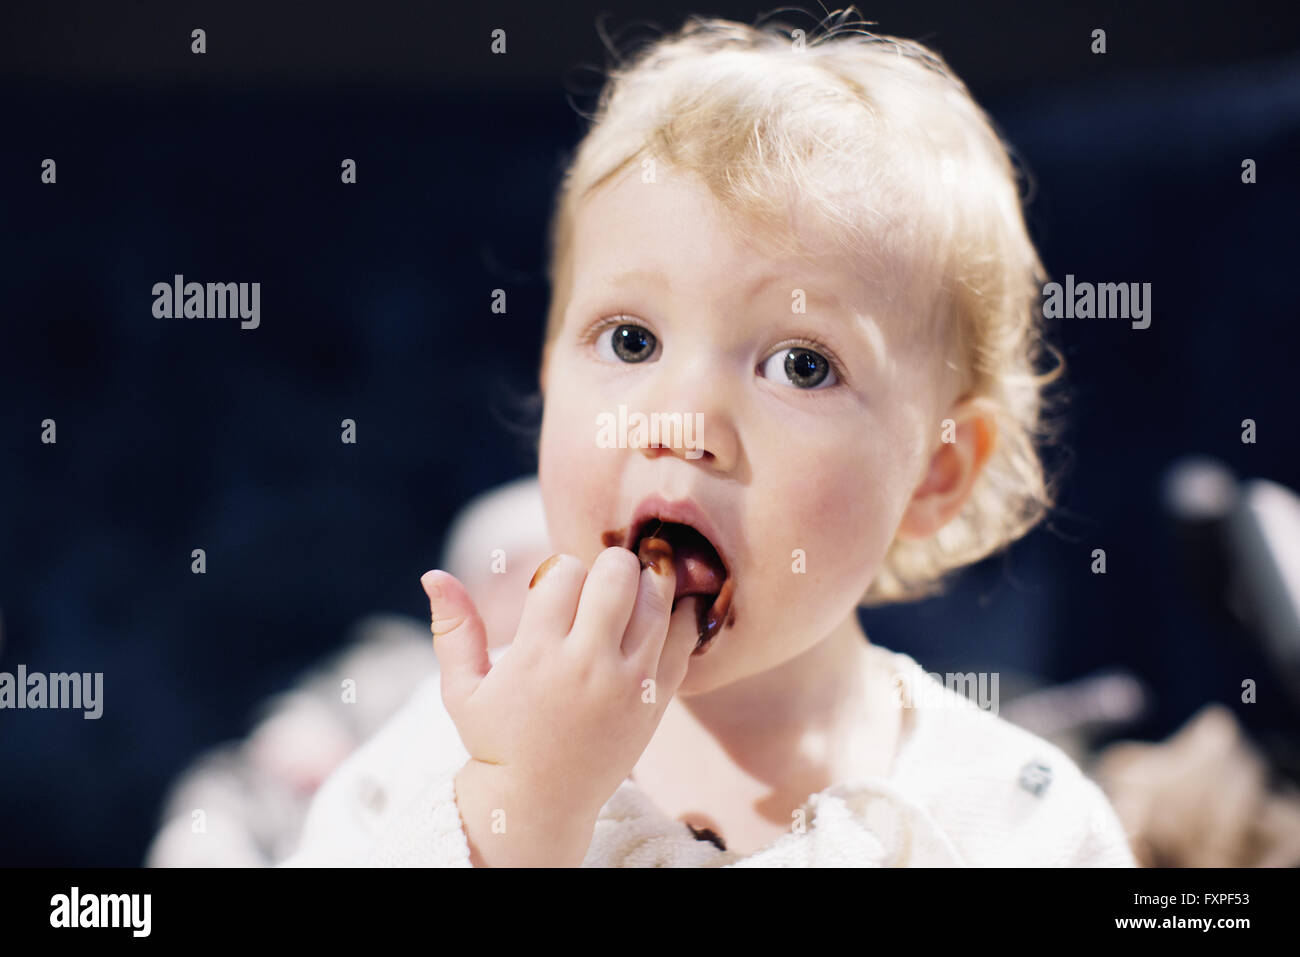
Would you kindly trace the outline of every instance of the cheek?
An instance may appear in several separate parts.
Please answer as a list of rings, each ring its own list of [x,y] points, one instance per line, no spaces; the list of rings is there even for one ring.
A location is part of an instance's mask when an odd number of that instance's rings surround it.
[[[872,485],[872,479],[855,470],[844,472],[826,470],[809,479],[803,484],[797,506],[799,514],[792,517],[789,528],[802,531],[792,548],[803,548],[807,554],[808,571],[800,583],[805,587],[826,591],[856,591],[873,571],[875,562],[887,548],[889,535],[882,519],[880,490]],[[846,597],[856,601],[856,594]]]
[[[607,500],[616,485],[609,473],[614,464],[610,451],[598,448],[595,439],[595,412],[588,416],[584,407],[564,402],[565,397],[557,396],[554,403],[549,398],[545,408],[538,453],[538,475],[552,548],[556,551],[575,555],[589,563],[600,551],[601,522],[615,511],[616,503]]]
[[[902,457],[859,450],[863,439],[855,437],[855,444],[842,443],[824,447],[804,461],[817,462],[817,467],[786,472],[779,492],[770,498],[776,507],[766,511],[759,528],[785,530],[777,535],[763,534],[775,547],[765,555],[762,565],[780,578],[788,579],[802,549],[808,571],[794,580],[795,588],[819,592],[844,591],[849,601],[856,601],[858,594],[847,594],[865,588],[891,543],[901,510],[900,499],[905,498]]]

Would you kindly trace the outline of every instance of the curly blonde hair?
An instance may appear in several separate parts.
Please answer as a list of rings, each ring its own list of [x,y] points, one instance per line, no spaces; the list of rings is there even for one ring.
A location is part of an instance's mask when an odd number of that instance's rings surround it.
[[[725,209],[778,244],[789,232],[787,215],[792,201],[830,227],[838,247],[861,261],[903,263],[905,287],[929,301],[907,333],[952,342],[962,360],[963,396],[985,396],[997,407],[998,441],[961,512],[927,540],[894,539],[862,605],[919,599],[940,590],[946,574],[1008,546],[1039,522],[1054,504],[1055,485],[1046,475],[1038,446],[1056,438],[1047,421],[1047,386],[1063,374],[1063,359],[1041,336],[1041,286],[1048,278],[1025,226],[1014,157],[990,119],[939,55],[916,42],[869,33],[851,6],[823,20],[814,36],[776,21],[754,26],[720,19],[690,18],[679,31],[655,40],[610,70],[589,130],[578,146],[560,185],[548,239],[551,289],[542,366],[571,297],[571,241],[577,207],[588,194],[648,157],[699,177]],[[1054,369],[1037,371],[1047,350],[1058,360]]]

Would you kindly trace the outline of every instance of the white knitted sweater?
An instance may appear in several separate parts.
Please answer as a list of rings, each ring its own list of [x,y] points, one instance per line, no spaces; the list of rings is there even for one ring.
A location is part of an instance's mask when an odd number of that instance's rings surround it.
[[[910,688],[908,721],[890,775],[841,782],[807,799],[801,828],[792,817],[792,831],[747,857],[720,849],[659,810],[629,778],[602,807],[583,867],[1061,866],[1135,866],[1125,834],[1106,796],[1061,749],[980,707],[933,679],[910,656],[871,646]],[[472,866],[454,791],[454,775],[469,757],[442,702],[439,674],[435,671],[388,724],[340,765],[312,799],[297,851],[280,866]],[[509,648],[497,648],[488,656],[494,661]]]

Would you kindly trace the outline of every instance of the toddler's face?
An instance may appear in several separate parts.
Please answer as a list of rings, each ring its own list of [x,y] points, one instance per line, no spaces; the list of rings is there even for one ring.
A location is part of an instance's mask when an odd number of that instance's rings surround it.
[[[679,695],[700,694],[775,666],[814,646],[847,618],[876,573],[928,461],[928,436],[938,436],[941,358],[931,344],[906,345],[906,296],[887,308],[878,276],[868,283],[814,234],[798,234],[815,255],[808,260],[772,253],[728,228],[723,211],[696,179],[671,175],[644,184],[637,167],[587,198],[575,221],[571,299],[547,357],[539,475],[553,548],[591,563],[603,548],[602,533],[627,527],[646,497],[694,501],[709,519],[734,581],[734,625],[723,629],[705,655],[693,657]],[[693,448],[601,447],[598,423],[619,420],[619,405],[632,414],[673,413],[703,425]],[[673,614],[671,627],[695,630],[694,599],[682,598]]]

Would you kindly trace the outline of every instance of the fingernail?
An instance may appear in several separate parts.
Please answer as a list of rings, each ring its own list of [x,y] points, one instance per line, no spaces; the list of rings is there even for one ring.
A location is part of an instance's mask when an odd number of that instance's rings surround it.
[[[649,565],[653,565],[657,574],[666,575],[673,567],[673,551],[670,543],[663,539],[650,537],[642,539],[638,551],[638,558],[643,569]]]
[[[432,582],[430,578],[436,570],[432,570],[421,577],[421,583],[431,601],[431,602],[442,599],[442,590],[440,586]]]
[[[551,556],[539,565],[531,579],[529,585],[530,589],[536,585],[554,565],[561,559],[559,553]]]

